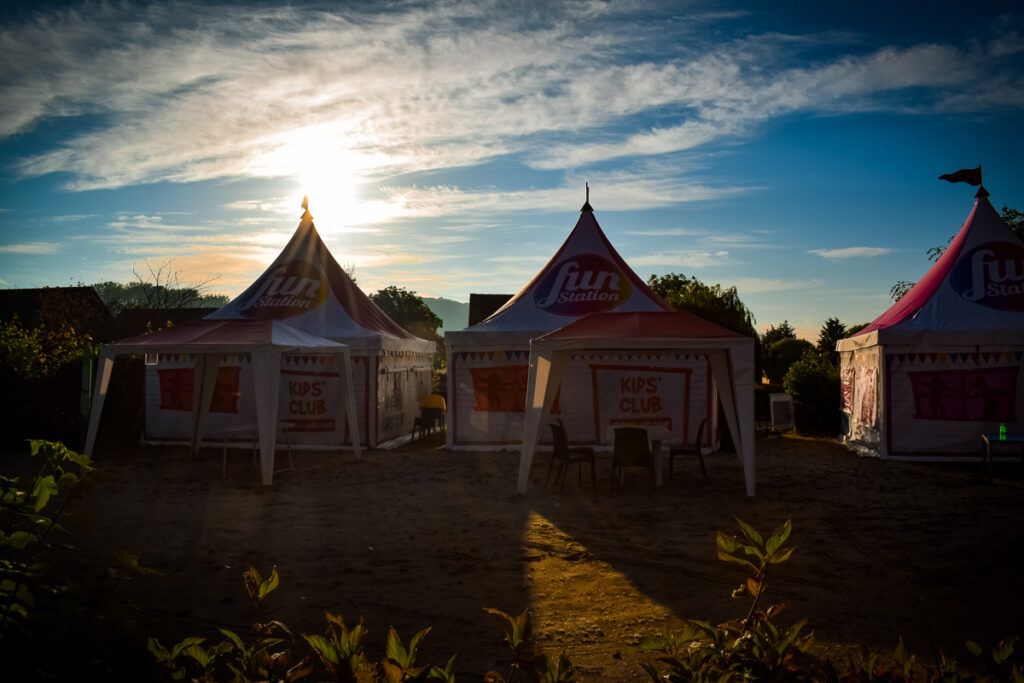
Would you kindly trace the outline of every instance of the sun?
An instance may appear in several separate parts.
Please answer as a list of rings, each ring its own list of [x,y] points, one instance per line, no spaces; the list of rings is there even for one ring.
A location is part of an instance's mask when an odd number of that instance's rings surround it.
[[[257,163],[259,175],[293,178],[294,205],[298,207],[303,196],[309,197],[310,212],[314,217],[318,230],[325,233],[344,232],[354,225],[360,212],[358,190],[368,164],[363,155],[346,144],[344,132],[332,124],[318,124],[280,132],[265,141],[265,150]]]

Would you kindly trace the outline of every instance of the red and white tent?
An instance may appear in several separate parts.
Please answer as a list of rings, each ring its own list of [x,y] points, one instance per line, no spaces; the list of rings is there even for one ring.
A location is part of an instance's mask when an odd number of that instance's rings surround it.
[[[693,354],[706,357],[721,398],[724,413],[743,469],[747,495],[755,495],[754,413],[753,407],[754,361],[754,341],[689,313],[679,312],[643,312],[635,313],[600,312],[591,314],[558,330],[533,340],[527,394],[528,398],[517,488],[521,494],[526,489],[537,440],[553,409],[555,398],[564,381],[567,364],[574,355],[591,352],[629,352],[674,357],[682,361]],[[653,388],[644,383],[637,391],[642,394]]]
[[[522,442],[531,340],[565,326],[588,314],[601,311],[632,312],[671,311],[670,307],[637,276],[606,238],[588,201],[568,238],[536,276],[499,310],[479,323],[465,329],[446,333],[448,378],[448,446],[454,448],[507,447]],[[570,360],[564,383],[567,400],[559,402],[554,409],[565,424],[570,441],[588,442],[598,441],[604,424],[619,417],[624,408],[669,427],[683,439],[692,434],[715,401],[706,358],[695,353],[684,362],[660,353],[637,353],[625,346],[623,354],[607,348],[598,353],[579,354]],[[665,388],[658,402],[632,403],[631,382],[649,379]]]
[[[993,208],[983,187],[967,220],[940,259],[908,293],[859,333],[839,342],[846,442],[855,448],[886,457],[943,453],[979,453],[981,432],[996,432],[1000,423],[1006,423],[1010,433],[1024,431],[1024,372],[1020,372],[1024,353],[1024,246]]]
[[[317,232],[309,211],[305,211],[292,238],[266,271],[238,297],[205,319],[212,320],[277,320],[306,333],[343,343],[350,349],[353,366],[353,379],[360,436],[370,447],[410,432],[419,410],[419,401],[431,391],[431,376],[435,344],[409,334],[374,304],[356,285],[336,261]],[[316,446],[338,446],[333,425],[327,415],[333,408],[327,403],[310,400],[314,392],[337,393],[333,385],[340,381],[337,369],[309,365],[310,359],[286,355],[282,369],[282,417],[300,444]],[[160,364],[147,370],[147,437],[155,440],[181,438],[189,426],[182,406],[161,401],[161,371],[188,367],[188,359],[161,357]],[[239,407],[240,417],[213,415],[210,422],[213,428],[239,420],[251,420],[253,405],[244,401]],[[243,367],[240,381],[247,382]]]
[[[275,446],[280,428],[278,395],[283,358],[287,355],[305,358],[311,353],[316,359],[329,358],[340,377],[334,388],[344,395],[323,398],[324,404],[337,407],[327,418],[340,440],[347,424],[358,458],[359,442],[349,349],[346,345],[306,333],[274,320],[252,320],[196,321],[102,346],[85,448],[85,455],[92,455],[115,357],[119,355],[145,354],[147,359],[171,356],[188,361],[189,366],[178,371],[177,389],[188,406],[189,436],[194,453],[206,435],[211,409],[217,406],[237,412],[240,365],[248,368],[252,378],[247,398],[254,404],[253,422],[246,429],[258,434],[261,474],[264,485],[270,485],[273,479]]]

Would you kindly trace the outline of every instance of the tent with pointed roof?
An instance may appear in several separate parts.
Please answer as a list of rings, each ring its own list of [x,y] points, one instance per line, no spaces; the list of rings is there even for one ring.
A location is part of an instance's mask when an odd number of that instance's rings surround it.
[[[360,436],[370,447],[410,432],[422,398],[429,395],[435,343],[418,338],[403,329],[365,295],[335,260],[315,228],[312,215],[306,209],[293,236],[270,266],[241,295],[205,318],[209,320],[276,320],[302,332],[345,344],[350,349]],[[339,381],[338,370],[317,364],[308,357],[283,357],[281,391],[282,417],[302,444],[313,446],[337,446],[334,423],[326,417],[332,408],[322,395],[335,393],[333,385]],[[153,439],[181,438],[188,425],[180,407],[160,400],[161,370],[173,370],[188,364],[188,359],[162,358],[160,366],[149,367],[147,378],[147,435]],[[214,425],[251,421],[253,405],[242,403],[237,416],[210,416]],[[247,383],[246,370],[242,368],[240,382]]]
[[[838,343],[841,361],[842,404],[845,417],[844,439],[851,447],[886,457],[971,453],[974,458],[980,449],[980,434],[996,432],[1001,422],[1012,432],[1024,430],[1024,372],[1020,372],[1024,353],[1024,246],[992,206],[983,187],[967,219],[942,256],[909,292],[859,333]]]
[[[359,443],[349,350],[346,345],[306,333],[274,320],[252,320],[194,321],[101,346],[92,407],[84,451],[87,456],[92,454],[115,359],[118,355],[141,354],[156,359],[162,354],[188,358],[194,365],[178,376],[178,391],[188,408],[191,446],[194,454],[208,433],[206,428],[212,408],[238,404],[237,373],[221,373],[222,366],[226,369],[237,363],[248,366],[253,379],[250,398],[254,405],[254,419],[248,431],[255,433],[259,447],[261,476],[264,486],[273,484],[275,449],[282,426],[279,420],[278,387],[284,354],[330,358],[341,380],[334,388],[345,393],[331,403],[338,408],[329,417],[333,428],[340,433],[347,426],[355,435],[353,442],[358,457]],[[229,385],[232,374],[235,381],[233,389]]]
[[[643,282],[616,251],[597,222],[588,198],[571,233],[549,261],[513,298],[486,319],[463,330],[446,332],[448,379],[448,447],[456,448],[509,447],[522,441],[531,340],[561,328],[590,313],[601,311],[634,312],[672,311],[670,307]],[[579,354],[568,361],[561,396],[554,409],[563,421],[570,439],[577,442],[598,443],[609,420],[623,419],[624,412],[669,426],[682,441],[694,433],[701,418],[714,412],[715,399],[707,358],[694,353],[683,362],[662,352],[640,352],[626,347],[621,354],[610,349]],[[651,392],[633,390],[642,384],[652,388]]]
[[[524,492],[527,486],[537,438],[554,405],[554,398],[565,376],[566,361],[580,352],[621,351],[627,349],[643,353],[674,354],[678,359],[696,353],[708,357],[715,383],[720,387],[723,411],[743,470],[746,491],[749,496],[755,495],[754,417],[754,340],[716,325],[691,313],[658,311],[629,313],[609,312],[592,313],[560,329],[532,340],[525,423],[517,488],[518,493]]]

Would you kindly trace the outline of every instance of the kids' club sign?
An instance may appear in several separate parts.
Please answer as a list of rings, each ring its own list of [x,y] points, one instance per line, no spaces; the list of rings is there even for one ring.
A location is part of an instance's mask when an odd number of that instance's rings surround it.
[[[574,316],[582,316],[592,312],[615,308],[629,299],[632,292],[632,286],[629,279],[621,269],[609,260],[593,254],[580,254],[562,261],[542,280],[535,293],[535,302],[539,308],[555,314]]]

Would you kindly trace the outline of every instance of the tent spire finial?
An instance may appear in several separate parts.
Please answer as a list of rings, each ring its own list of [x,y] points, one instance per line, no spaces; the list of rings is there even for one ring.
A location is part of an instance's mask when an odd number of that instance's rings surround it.
[[[589,182],[585,183],[586,195],[585,203],[581,209],[581,212],[588,212],[593,213],[593,209],[589,202]]]
[[[304,210],[304,212],[302,216],[302,220],[312,220],[312,217],[308,210],[308,196],[304,196],[301,205]]]

